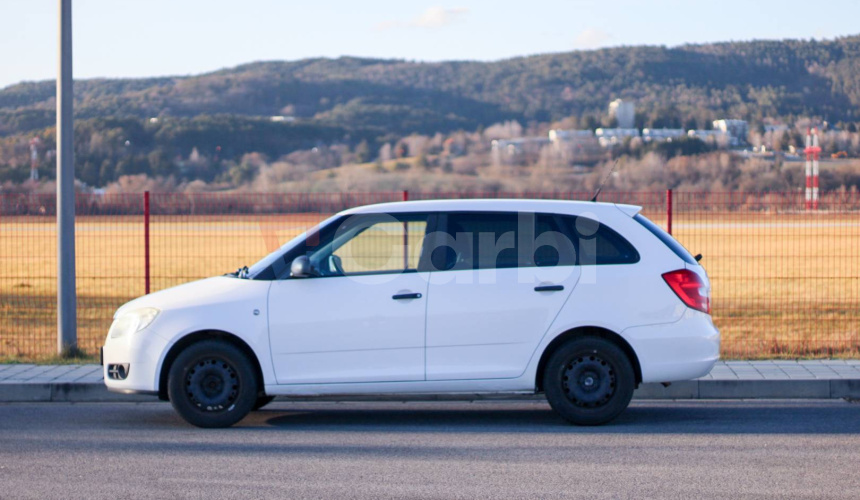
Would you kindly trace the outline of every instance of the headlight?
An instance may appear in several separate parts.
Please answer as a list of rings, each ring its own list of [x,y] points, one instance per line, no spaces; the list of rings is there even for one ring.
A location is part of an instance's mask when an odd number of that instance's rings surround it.
[[[156,318],[160,312],[157,308],[142,308],[125,313],[114,320],[110,328],[109,333],[109,338],[118,338],[128,334],[132,334],[140,331],[148,327]]]

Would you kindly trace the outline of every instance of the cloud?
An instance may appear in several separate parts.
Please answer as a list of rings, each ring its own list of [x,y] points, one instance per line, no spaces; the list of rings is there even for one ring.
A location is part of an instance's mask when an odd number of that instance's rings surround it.
[[[436,6],[437,7],[430,7],[414,20],[410,24],[417,27],[434,28],[439,28],[452,23],[457,19],[468,12],[468,8],[450,8],[448,9]]]
[[[598,48],[604,45],[613,38],[611,34],[595,28],[588,28],[578,34],[574,41],[574,48],[581,49],[591,49]]]
[[[378,23],[375,27],[376,30],[385,30],[404,27],[415,27],[431,29],[436,29],[444,27],[451,24],[469,12],[469,9],[464,7],[446,8],[439,6],[434,6],[427,9],[415,18],[406,22],[402,21],[385,21]]]

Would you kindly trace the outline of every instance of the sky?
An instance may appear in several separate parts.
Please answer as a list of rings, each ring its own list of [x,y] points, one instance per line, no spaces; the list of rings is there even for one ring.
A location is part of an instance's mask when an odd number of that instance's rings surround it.
[[[500,0],[453,0],[447,3],[436,0],[331,0],[323,1],[265,0],[73,0],[74,78],[163,76],[196,74],[258,60],[292,60],[313,57],[338,57],[343,55],[425,61],[456,60],[497,60],[517,56],[626,45],[675,45],[734,40],[798,38],[826,39],[860,33],[860,0],[829,0],[825,3],[793,0],[546,0],[535,2]],[[56,77],[57,40],[57,0],[0,0],[0,88],[25,80],[50,80]]]

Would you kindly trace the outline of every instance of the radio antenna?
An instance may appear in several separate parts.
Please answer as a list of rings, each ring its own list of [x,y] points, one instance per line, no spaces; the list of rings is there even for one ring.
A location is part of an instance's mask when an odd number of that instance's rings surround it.
[[[590,201],[593,202],[597,202],[600,193],[602,188],[617,167],[618,159],[616,158],[611,169],[603,179],[597,189],[594,195]]]

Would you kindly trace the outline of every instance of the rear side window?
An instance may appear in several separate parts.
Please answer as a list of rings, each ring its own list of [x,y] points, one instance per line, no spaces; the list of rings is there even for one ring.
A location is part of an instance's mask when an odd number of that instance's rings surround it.
[[[608,226],[592,219],[580,216],[576,217],[566,216],[562,218],[573,237],[576,248],[577,265],[608,265],[631,264],[637,263],[640,259],[638,251],[623,237]]]
[[[698,264],[694,257],[675,239],[669,234],[657,225],[641,214],[637,214],[633,218],[647,229],[659,239],[668,247],[680,258],[688,264],[694,265],[698,265]]]
[[[446,232],[457,243],[448,247],[453,251],[447,251],[445,264],[437,269],[474,269],[515,268],[518,264],[517,237],[517,213],[455,213],[448,215]]]
[[[573,265],[574,248],[568,237],[558,227],[554,216],[545,214],[506,212],[461,212],[447,214],[445,228],[446,241],[434,249],[431,255],[431,261],[435,270],[498,269],[524,267],[547,267]]]
[[[539,267],[570,266],[575,265],[575,258],[576,252],[575,247],[568,234],[559,227],[557,216],[550,214],[537,214],[535,220],[535,240],[533,252],[535,265]]]

